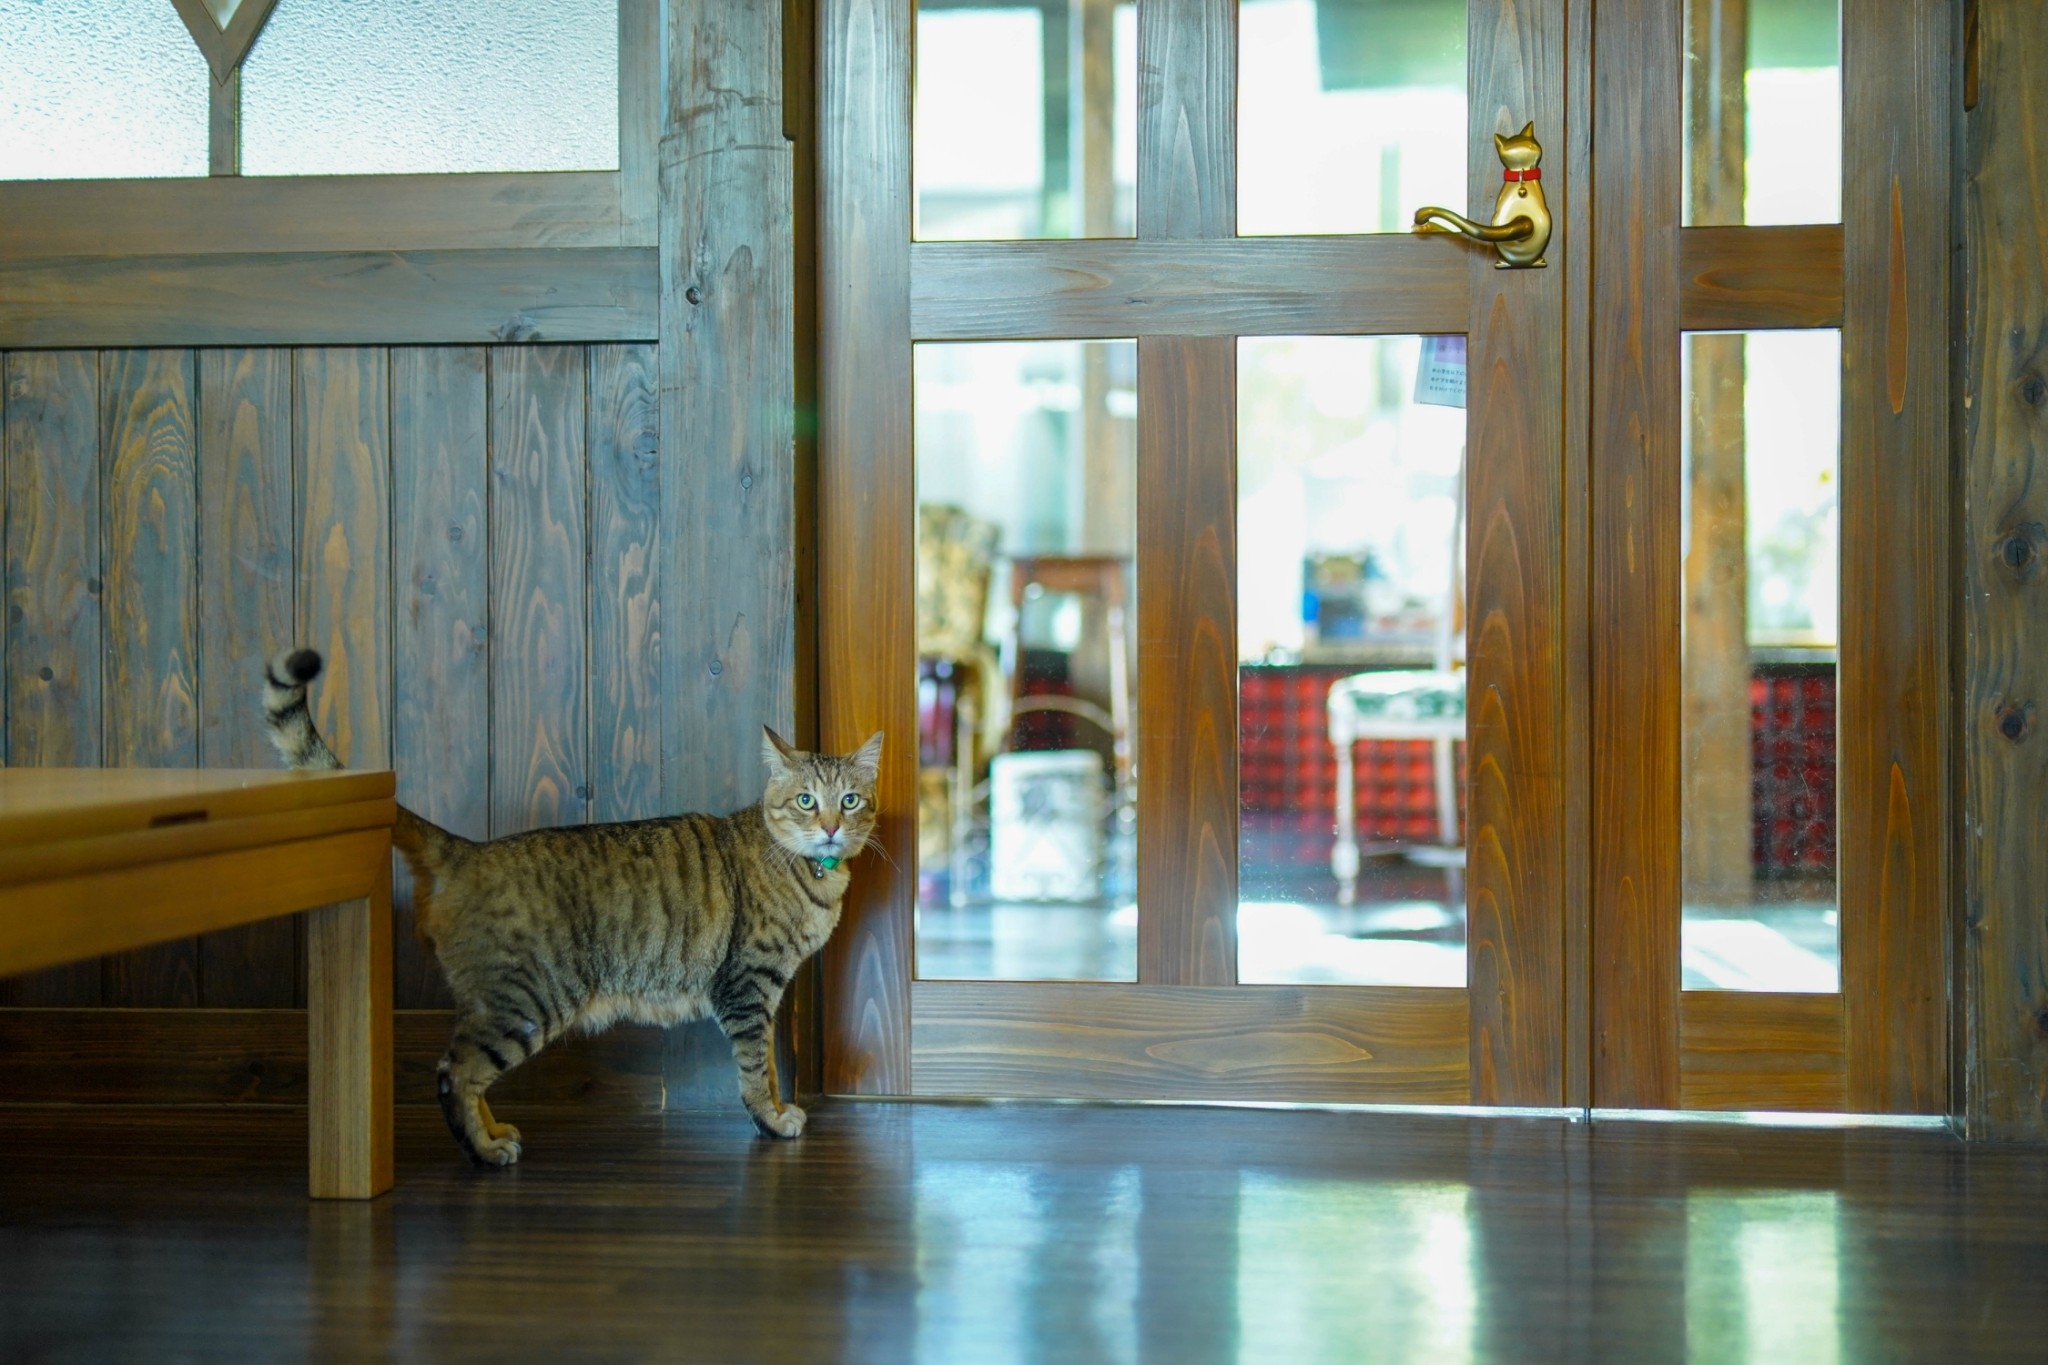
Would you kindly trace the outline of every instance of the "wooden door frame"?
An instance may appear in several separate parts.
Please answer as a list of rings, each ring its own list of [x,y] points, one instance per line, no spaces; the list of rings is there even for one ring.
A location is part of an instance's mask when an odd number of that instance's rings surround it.
[[[1177,718],[1141,728],[1139,984],[912,982],[914,754],[904,742],[884,748],[880,836],[898,865],[866,858],[823,966],[826,1090],[853,1094],[974,1093],[1581,1104],[1589,1097],[1585,1014],[1586,940],[1583,847],[1589,808],[1585,710],[1587,397],[1565,391],[1565,355],[1584,353],[1587,319],[1589,125],[1569,112],[1590,92],[1591,14],[1560,1],[1474,15],[1470,43],[1471,120],[1470,202],[1490,203],[1499,180],[1489,136],[1533,119],[1548,148],[1545,183],[1563,210],[1544,271],[1495,271],[1492,256],[1412,236],[1240,239],[1235,233],[1235,0],[1139,0],[1141,93],[1138,237],[1129,240],[912,244],[910,141],[913,1],[821,0],[818,11],[820,428],[819,517],[821,743],[848,748],[876,728],[913,735],[911,345],[918,340],[1137,337],[1140,350],[1140,650],[1163,663],[1140,673],[1140,715]],[[1467,332],[1477,420],[1468,428],[1469,760],[1469,990],[1236,986],[1235,337],[1261,334]],[[1273,1041],[1258,1066],[1222,1067],[1216,1044],[1256,1032]]]
[[[1630,245],[1593,260],[1593,593],[1613,607],[1612,626],[1592,636],[1593,740],[1602,755],[1593,796],[1593,1102],[1600,1107],[1779,1108],[1936,1114],[1947,1109],[1948,937],[1951,862],[1949,509],[1951,158],[1955,7],[1844,0],[1844,224],[1803,227],[1680,227],[1686,147],[1675,91],[1684,48],[1680,5],[1662,0],[1600,0],[1595,238]],[[1680,990],[1678,466],[1681,332],[1838,326],[1842,336],[1843,593],[1838,732],[1842,992],[1833,997]]]

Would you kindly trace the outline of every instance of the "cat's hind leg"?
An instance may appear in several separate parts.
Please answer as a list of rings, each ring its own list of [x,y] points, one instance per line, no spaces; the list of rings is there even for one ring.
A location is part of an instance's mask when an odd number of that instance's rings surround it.
[[[464,1012],[438,1068],[437,1090],[444,1117],[458,1144],[474,1163],[485,1166],[508,1166],[518,1161],[523,1152],[523,1137],[515,1126],[495,1120],[485,1099],[485,1090],[505,1073],[537,1053],[549,1040],[539,1021],[515,1011],[485,1008]]]

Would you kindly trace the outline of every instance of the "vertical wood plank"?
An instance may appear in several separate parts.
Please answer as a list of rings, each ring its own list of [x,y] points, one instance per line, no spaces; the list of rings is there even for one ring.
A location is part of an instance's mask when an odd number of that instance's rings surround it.
[[[792,722],[794,425],[792,155],[784,130],[780,6],[692,8],[669,25],[669,105],[663,140],[664,193],[661,379],[664,525],[690,528],[664,546],[665,658],[669,709],[663,729],[676,746],[663,773],[670,808],[727,811],[757,800],[762,788],[761,725],[787,730]]]
[[[1470,1069],[1474,1103],[1559,1105],[1565,1089],[1565,917],[1568,739],[1580,725],[1563,684],[1568,632],[1563,576],[1567,560],[1565,410],[1566,275],[1576,261],[1567,217],[1544,270],[1499,270],[1489,252],[1472,253],[1468,362],[1467,502],[1468,646],[1468,975],[1472,1011]],[[1566,29],[1563,6],[1478,7],[1472,9],[1468,41],[1473,118],[1468,151],[1473,206],[1489,205],[1498,193],[1501,172],[1491,136],[1533,121],[1548,150],[1543,173],[1561,205],[1574,198],[1565,105]]]
[[[1139,9],[1138,236],[1148,239],[1229,238],[1236,233],[1235,129],[1237,0],[1147,0]]]
[[[385,768],[391,761],[390,689],[391,553],[388,353],[382,348],[307,348],[296,353],[293,432],[297,515],[297,639],[323,654],[326,668],[313,694],[314,720],[345,765],[361,768]]]
[[[911,1089],[909,995],[914,877],[915,743],[911,377],[909,318],[911,6],[862,0],[818,0],[820,427],[819,433],[820,743],[844,751],[879,727],[887,729],[879,791],[881,839],[895,863],[864,856],[853,880],[839,929],[823,951],[824,1088],[831,1093],[905,1094]],[[683,417],[664,392],[664,443]]]
[[[1147,985],[1235,985],[1238,822],[1237,742],[1236,339],[1171,337],[1139,339],[1138,510],[1138,881],[1140,897],[1138,980]]]
[[[7,756],[11,766],[97,766],[101,761],[101,489],[98,435],[99,393],[96,355],[85,351],[10,352],[3,358],[7,400],[4,415],[6,534],[5,556],[6,710]],[[98,1004],[101,998],[101,964],[94,960],[0,982],[0,1004],[58,1006]]]
[[[294,578],[291,357],[286,349],[206,349],[197,353],[199,508],[199,758],[202,766],[262,768],[277,764],[260,712],[260,686],[267,657],[293,641]],[[279,1008],[297,1004],[299,923],[289,918],[203,935],[200,942],[201,1003],[210,1008]]]
[[[111,766],[186,767],[197,766],[198,531],[193,355],[187,350],[104,351],[100,358],[103,601],[103,760]],[[190,1007],[199,1004],[199,942],[194,938],[111,956],[104,961],[105,1003],[120,1006]]]
[[[391,352],[393,523],[393,747],[399,798],[408,808],[466,838],[490,836],[490,546],[486,516],[488,403],[485,351],[479,347],[406,348]],[[394,997],[399,1008],[442,1008],[453,1003],[432,956],[416,936],[414,890],[402,862],[394,862]]]
[[[661,814],[663,755],[660,613],[658,595],[660,472],[657,349],[649,344],[589,347],[590,580],[588,609],[591,681],[590,781],[593,788],[592,819],[602,821],[642,819]]]
[[[2040,913],[2041,889],[2048,884],[2048,843],[2041,838],[2041,800],[2048,787],[2048,503],[2048,182],[2038,171],[2048,159],[2048,33],[2034,18],[2034,6],[2009,0],[1979,0],[1979,97],[1966,123],[1967,151],[1962,183],[1966,294],[1959,564],[1962,611],[1959,716],[1960,888],[1955,1055],[1960,1084],[1956,1111],[1971,1139],[2048,1141],[2048,920]]]
[[[490,540],[490,701],[491,729],[490,816],[493,836],[539,827],[582,823],[588,818],[588,765],[585,548],[585,404],[583,352],[581,347],[521,346],[492,349],[491,358]]]
[[[1850,0],[1843,6],[1845,287],[1843,319],[1842,622],[1839,723],[1842,956],[1850,1106],[1857,1110],[1929,1113],[1946,1108],[1949,773],[1948,566],[1950,387],[1951,112],[1956,106],[1950,7]]]

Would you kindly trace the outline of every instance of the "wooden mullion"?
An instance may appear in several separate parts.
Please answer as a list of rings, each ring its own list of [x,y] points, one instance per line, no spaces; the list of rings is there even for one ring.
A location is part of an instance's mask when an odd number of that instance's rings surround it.
[[[1140,238],[1176,240],[1230,238],[1236,233],[1235,129],[1237,0],[1140,0],[1138,15],[1139,112],[1137,186],[1137,234]]]
[[[880,840],[893,857],[865,856],[845,903],[841,924],[823,951],[824,1089],[834,1093],[903,1094],[912,1087],[910,995],[914,894],[916,740],[911,373],[909,295],[911,220],[910,123],[913,7],[906,3],[874,5],[864,0],[820,0],[817,6],[819,342],[818,526],[820,743],[846,752],[879,727],[887,732],[879,786]]]
[[[1848,0],[1843,12],[1845,282],[1843,316],[1842,623],[1838,721],[1840,780],[1839,849],[1849,1105],[1856,1110],[1925,1113],[1945,1111],[1947,1034],[1946,913],[1949,895],[1948,591],[1950,390],[1949,309],[1953,16],[1947,7]]]
[[[1139,982],[1182,986],[1235,985],[1238,846],[1236,554],[1236,341],[1227,337],[1150,337],[1139,340],[1137,674]]]
[[[1613,0],[1595,10],[1596,47],[1601,65],[1595,120],[1595,167],[1600,190],[1593,217],[1598,251],[1593,262],[1592,594],[1604,626],[1592,634],[1593,856],[1592,1077],[1594,1103],[1606,1108],[1672,1107],[1679,1103],[1680,762],[1679,707],[1680,382],[1677,289],[1682,150],[1680,111],[1670,92],[1681,50],[1678,7],[1649,0]]]
[[[230,177],[240,175],[240,71],[238,67],[224,78],[209,82],[209,175],[213,177]]]

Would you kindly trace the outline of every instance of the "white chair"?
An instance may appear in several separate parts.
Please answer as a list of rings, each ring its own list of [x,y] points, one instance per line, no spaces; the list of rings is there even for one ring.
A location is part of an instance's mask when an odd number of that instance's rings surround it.
[[[1432,669],[1371,671],[1344,677],[1331,684],[1327,702],[1328,732],[1336,756],[1335,840],[1330,861],[1342,905],[1354,903],[1362,856],[1356,836],[1353,747],[1359,740],[1428,740],[1434,747],[1434,775],[1441,847],[1410,847],[1400,850],[1415,861],[1449,867],[1455,880],[1465,863],[1459,827],[1454,745],[1466,737],[1466,682],[1457,617],[1462,601],[1463,468],[1459,473],[1452,530],[1451,575],[1438,617]]]

